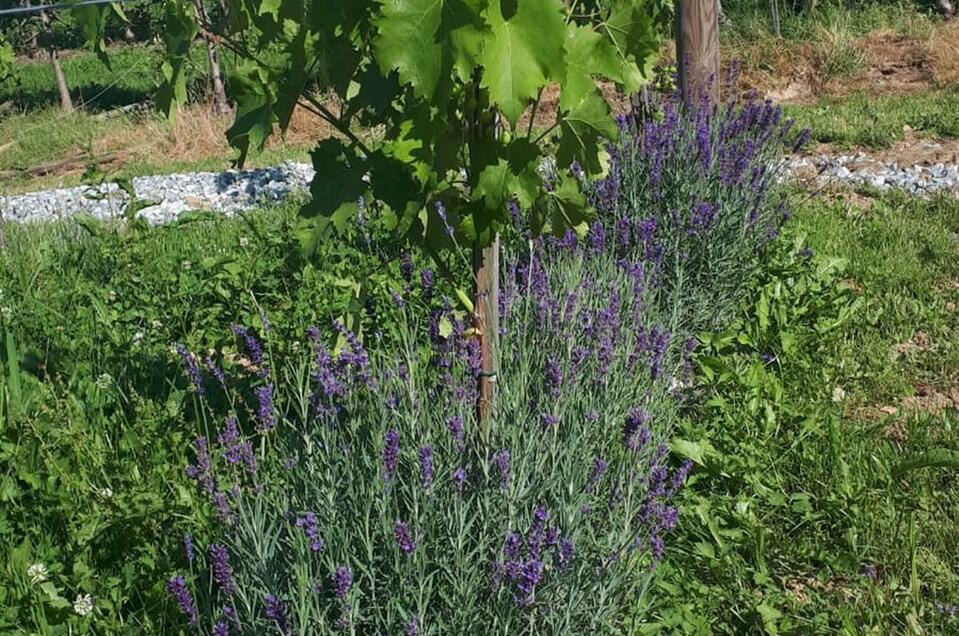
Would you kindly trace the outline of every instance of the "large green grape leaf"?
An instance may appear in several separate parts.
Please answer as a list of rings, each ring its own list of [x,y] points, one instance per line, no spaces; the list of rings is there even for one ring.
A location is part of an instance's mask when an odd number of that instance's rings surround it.
[[[531,227],[535,234],[548,231],[559,237],[564,236],[567,230],[572,229],[582,237],[588,229],[588,222],[594,217],[594,211],[589,205],[579,183],[575,178],[561,172],[557,177],[557,182],[553,190],[542,193],[531,211]]]
[[[446,78],[444,68],[444,44],[440,31],[443,9],[443,0],[384,0],[382,8],[382,16],[376,23],[378,35],[373,44],[376,57],[383,75],[388,75],[391,70],[398,70],[400,82],[410,84],[417,95],[431,100],[437,88]]]
[[[447,0],[444,4],[441,31],[449,34],[453,69],[460,80],[465,83],[469,81],[483,47],[485,38],[489,32],[489,28],[483,17],[483,13],[488,7],[490,0]]]
[[[273,130],[275,98],[272,92],[268,72],[254,65],[239,68],[231,78],[230,83],[237,106],[236,116],[233,124],[226,134],[230,144],[241,152],[236,163],[242,168],[251,147],[260,151]]]
[[[659,41],[653,21],[644,5],[631,0],[615,0],[612,5],[608,19],[601,25],[601,29],[615,48],[622,65],[623,73],[621,84],[627,93],[636,93],[652,75],[652,69],[658,53]]]
[[[489,91],[491,99],[514,128],[521,114],[541,90],[551,82],[563,80],[565,73],[565,61],[564,48],[566,27],[559,0],[492,0],[487,11],[491,31],[478,61],[484,68],[482,83]]]
[[[376,22],[378,34],[373,43],[375,56],[383,75],[396,70],[402,83],[411,85],[416,95],[431,101],[440,89],[449,84],[451,68],[455,68],[461,79],[467,78],[475,64],[475,59],[481,49],[484,24],[479,13],[489,0],[382,0],[382,14]]]
[[[604,140],[614,140],[619,132],[608,105],[598,87],[594,85],[591,91],[581,96],[578,102],[570,105],[564,105],[561,98],[561,107],[565,108],[561,123],[562,133],[556,159],[559,166],[566,169],[575,159],[587,173],[593,175],[601,173],[603,169],[600,159],[600,153]]]
[[[567,31],[566,52],[566,78],[562,85],[560,105],[564,109],[570,109],[577,105],[583,98],[593,93],[596,88],[595,77],[599,76],[622,83],[623,79],[623,65],[613,44],[592,28],[585,26],[578,26]]]
[[[83,33],[87,46],[94,51],[103,63],[110,69],[109,58],[106,53],[105,36],[106,20],[112,12],[110,4],[97,5],[85,4],[72,7],[71,14]]]
[[[311,201],[301,208],[301,216],[305,217],[322,216],[331,217],[344,214],[346,210],[354,209],[358,199],[370,189],[363,179],[365,169],[364,162],[352,152],[338,139],[330,138],[321,141],[311,153],[313,166],[317,176],[310,185]]]
[[[161,65],[162,82],[158,88],[155,100],[156,108],[170,120],[175,116],[177,106],[185,102],[187,98],[185,70],[189,61],[190,48],[198,30],[195,14],[192,7],[179,0],[167,0],[164,5],[165,29],[163,35],[165,58]]]
[[[483,203],[488,210],[494,211],[494,216],[504,216],[506,203],[515,197],[523,208],[531,206],[542,188],[542,180],[536,169],[542,157],[538,148],[525,138],[518,138],[505,147],[505,154],[489,162],[478,171],[475,184],[472,190],[472,198]]]

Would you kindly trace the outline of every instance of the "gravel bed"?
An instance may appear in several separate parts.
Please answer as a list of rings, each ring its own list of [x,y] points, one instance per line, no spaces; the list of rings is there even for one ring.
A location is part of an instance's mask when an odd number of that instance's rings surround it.
[[[315,173],[309,164],[288,162],[268,168],[216,173],[193,173],[139,177],[132,180],[137,200],[152,203],[137,212],[151,224],[171,222],[186,211],[208,210],[229,215],[244,210],[281,201],[294,192],[307,189]],[[825,155],[791,158],[785,161],[786,174],[802,180],[811,180],[823,186],[840,184],[884,190],[896,187],[914,195],[942,192],[959,193],[959,165],[945,164],[901,166],[895,162],[883,162],[862,154],[850,155]],[[102,219],[121,217],[130,197],[114,183],[93,187],[87,186],[42,191],[12,196],[0,196],[0,211],[6,221],[21,222],[52,221],[83,213]]]
[[[309,164],[289,162],[264,169],[234,170],[218,173],[206,172],[138,177],[132,180],[136,200],[151,203],[138,211],[138,215],[153,224],[168,223],[187,211],[206,210],[232,215],[239,211],[282,201],[293,192],[307,189],[315,173]],[[101,219],[120,218],[131,197],[113,182],[96,187],[88,186],[40,191],[16,196],[0,196],[0,206],[5,220],[17,222],[51,221],[82,213]]]
[[[815,180],[820,186],[841,185],[873,188],[877,190],[900,189],[910,194],[920,195],[944,192],[959,194],[959,165],[942,163],[927,165],[902,165],[894,161],[880,161],[861,153],[854,155],[822,155],[788,159],[785,164],[787,173],[804,180]]]

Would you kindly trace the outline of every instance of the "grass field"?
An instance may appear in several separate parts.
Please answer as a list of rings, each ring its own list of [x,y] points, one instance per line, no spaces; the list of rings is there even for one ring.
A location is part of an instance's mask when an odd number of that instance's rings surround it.
[[[699,465],[684,511],[692,527],[663,584],[662,623],[683,633],[767,633],[828,634],[959,633],[959,623],[948,614],[959,596],[959,486],[954,479],[959,453],[959,339],[959,203],[954,199],[912,200],[890,194],[863,211],[840,202],[815,201],[799,209],[790,232],[814,251],[813,266],[804,272],[794,258],[778,258],[768,264],[737,328],[707,339],[704,364],[707,407],[690,418],[683,435]]]
[[[828,198],[801,204],[785,235],[767,255],[739,321],[726,333],[703,336],[699,359],[704,406],[695,409],[680,432],[681,450],[698,463],[683,502],[683,532],[660,580],[654,616],[641,629],[687,633],[788,633],[821,634],[954,633],[959,627],[946,611],[959,595],[959,487],[954,480],[959,402],[959,203],[952,199],[920,200],[891,194],[869,202],[868,209]],[[0,278],[6,302],[17,297],[12,316],[26,360],[45,360],[42,371],[74,393],[91,390],[104,372],[128,379],[142,373],[173,373],[167,347],[171,337],[213,347],[228,323],[257,321],[257,307],[267,308],[279,332],[294,334],[303,325],[346,308],[352,300],[324,284],[337,272],[297,272],[284,239],[295,205],[242,221],[199,217],[180,226],[119,234],[101,230],[93,235],[64,226],[13,228],[10,249],[0,259]],[[137,417],[143,438],[124,442],[112,462],[156,462],[144,453],[157,444],[185,453],[173,405],[185,395],[139,396],[127,407],[108,399],[102,415],[73,403],[75,435],[101,417],[122,433],[125,418]],[[141,553],[143,582],[165,566]],[[31,408],[40,413],[57,403],[35,392]],[[150,514],[177,514],[187,502],[173,500]],[[141,480],[164,479],[158,462]],[[47,452],[55,459],[68,442],[63,438]],[[158,530],[149,523],[136,528],[141,537]]]
[[[818,194],[789,190],[793,216],[778,237],[765,243],[736,318],[720,332],[698,334],[692,379],[670,451],[694,464],[679,501],[680,518],[650,593],[622,634],[959,635],[959,199],[835,190]],[[247,366],[231,335],[230,325],[257,325],[281,359],[305,348],[305,327],[360,315],[369,334],[381,329],[386,295],[365,294],[357,279],[383,289],[403,288],[400,263],[375,252],[363,229],[347,241],[324,244],[314,261],[303,260],[294,231],[300,200],[230,219],[198,212],[168,226],[110,225],[83,219],[46,225],[8,225],[0,266],[0,632],[27,633],[22,624],[45,625],[48,616],[75,621],[65,589],[97,592],[97,629],[106,634],[172,634],[181,622],[163,581],[181,566],[182,534],[193,527],[212,532],[212,524],[182,467],[192,459],[198,400],[185,379],[174,343]],[[767,2],[727,5],[723,50],[744,61],[744,87],[779,92],[799,83],[785,110],[829,151],[884,153],[923,140],[959,139],[959,41],[956,26],[939,24],[929,5],[900,4],[822,5],[817,13],[784,11],[779,36],[773,35]],[[17,106],[0,114],[0,194],[155,173],[225,169],[234,155],[221,136],[230,118],[213,116],[204,103],[192,104],[172,123],[146,111],[99,118],[104,110],[148,100],[156,83],[156,54],[146,47],[115,50],[110,72],[89,54],[67,55],[63,66],[84,110],[65,116],[55,109],[52,74],[44,64],[22,66],[17,86],[0,87],[0,98]],[[329,132],[305,115],[250,163],[257,166],[307,158],[310,145]],[[35,561],[52,566],[51,588],[33,586],[24,574]],[[202,103],[204,61],[197,49],[190,94]],[[881,66],[901,54],[913,61],[885,75]]]

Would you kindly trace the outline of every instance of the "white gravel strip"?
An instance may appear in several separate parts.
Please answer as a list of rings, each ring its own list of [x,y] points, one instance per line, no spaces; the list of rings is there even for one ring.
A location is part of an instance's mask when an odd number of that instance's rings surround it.
[[[902,165],[894,161],[884,162],[871,158],[864,154],[850,155],[823,155],[789,159],[785,164],[787,172],[803,178],[813,176],[820,185],[845,185],[870,187],[879,190],[898,188],[910,194],[954,193],[959,195],[959,165],[940,163],[929,165]]]
[[[231,215],[239,211],[281,201],[294,192],[307,189],[315,173],[309,164],[288,162],[281,165],[267,168],[215,173],[193,173],[139,177],[132,180],[136,199],[151,204],[138,211],[138,215],[153,224],[171,222],[186,211],[207,210]],[[83,213],[101,219],[121,218],[130,197],[113,182],[98,187],[84,186],[62,189],[48,190],[13,196],[0,196],[0,209],[5,220],[16,222],[52,221]]]
[[[232,215],[239,211],[281,201],[294,192],[307,189],[316,172],[309,164],[288,162],[268,168],[216,173],[193,173],[139,177],[132,180],[137,200],[151,203],[136,213],[152,224],[168,223],[187,211],[206,210]],[[928,194],[938,192],[959,193],[959,165],[945,164],[902,166],[895,162],[883,162],[860,155],[825,155],[788,159],[784,162],[786,173],[802,178],[814,178],[819,185],[840,184],[871,187],[880,190],[899,188],[911,194]],[[6,221],[19,222],[52,221],[83,213],[102,219],[121,218],[130,196],[113,183],[94,187],[87,186],[42,191],[12,196],[0,196],[0,208]]]

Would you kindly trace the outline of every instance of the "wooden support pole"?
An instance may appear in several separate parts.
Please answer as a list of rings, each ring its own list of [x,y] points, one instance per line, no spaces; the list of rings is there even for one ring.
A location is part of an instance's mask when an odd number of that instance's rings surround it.
[[[676,6],[676,28],[677,62],[681,95],[686,106],[695,105],[703,98],[714,104],[719,102],[720,96],[719,82],[720,70],[719,43],[719,13],[717,0],[679,0]]]
[[[499,326],[499,238],[497,234],[490,245],[485,247],[475,246],[473,252],[473,268],[475,280],[474,299],[474,324],[479,340],[481,359],[481,374],[478,380],[477,408],[477,419],[483,431],[485,421],[489,418],[492,412],[496,378],[495,355],[498,346]]]

